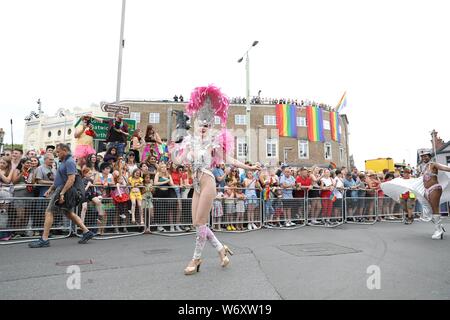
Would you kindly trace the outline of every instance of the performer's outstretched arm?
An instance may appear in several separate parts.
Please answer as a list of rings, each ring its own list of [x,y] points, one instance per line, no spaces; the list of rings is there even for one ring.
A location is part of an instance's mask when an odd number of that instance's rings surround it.
[[[439,170],[446,171],[446,172],[450,172],[450,167],[448,166],[437,163],[434,163],[435,167]]]
[[[261,170],[261,166],[258,164],[254,166],[249,166],[229,156],[227,156],[227,163],[228,163],[236,167],[243,168],[241,169],[248,170]]]

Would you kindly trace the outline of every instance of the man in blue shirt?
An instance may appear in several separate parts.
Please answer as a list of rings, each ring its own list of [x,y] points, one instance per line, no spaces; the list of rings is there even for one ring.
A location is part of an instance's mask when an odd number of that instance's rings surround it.
[[[225,180],[226,174],[224,168],[225,170],[225,165],[223,162],[218,165],[214,168],[212,172],[215,177],[216,181],[216,187],[222,190],[223,192],[225,185]]]
[[[293,190],[295,187],[296,182],[294,177],[291,174],[291,169],[285,166],[284,173],[285,174],[281,174],[280,183],[281,188],[282,186],[283,192],[283,206],[285,210],[286,218],[287,219],[285,225],[286,227],[295,226],[296,224],[291,221],[292,209],[298,208],[293,197]]]
[[[74,208],[69,208],[65,206],[66,200],[66,192],[70,190],[74,185],[77,173],[78,174],[75,162],[70,153],[70,147],[65,144],[59,144],[56,148],[59,158],[61,162],[57,171],[53,185],[49,189],[44,196],[48,198],[53,193],[45,214],[44,231],[42,237],[38,240],[29,244],[30,248],[50,247],[50,243],[48,239],[51,227],[53,223],[54,214],[63,213],[81,228],[83,232],[82,239],[78,242],[81,244],[85,244],[96,235],[93,232],[89,231],[80,218],[74,212]]]

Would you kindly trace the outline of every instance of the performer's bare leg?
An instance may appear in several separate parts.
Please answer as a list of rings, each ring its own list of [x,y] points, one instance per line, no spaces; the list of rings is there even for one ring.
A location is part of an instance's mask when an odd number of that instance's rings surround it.
[[[226,251],[224,247],[217,239],[214,234],[207,225],[210,211],[213,205],[213,202],[216,197],[216,188],[214,179],[206,174],[203,174],[200,181],[201,189],[200,193],[194,192],[192,206],[192,214],[193,224],[196,229],[196,243],[193,258],[185,269],[185,274],[191,274],[195,273],[197,267],[201,262],[201,255],[207,240],[209,241],[214,248],[218,251],[222,261],[223,261],[226,256]]]
[[[442,239],[444,231],[443,227],[441,223],[440,208],[440,199],[442,194],[442,190],[438,188],[436,188],[429,196],[429,201],[432,208],[433,216],[432,222],[435,224],[435,231],[432,237],[432,239]]]

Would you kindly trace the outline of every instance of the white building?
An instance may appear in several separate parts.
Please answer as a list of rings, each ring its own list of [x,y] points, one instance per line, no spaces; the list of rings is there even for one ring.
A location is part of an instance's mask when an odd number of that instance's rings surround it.
[[[73,111],[63,108],[59,109],[54,115],[48,115],[44,113],[41,113],[38,118],[25,122],[23,148],[25,151],[30,150],[38,150],[45,149],[49,144],[54,146],[59,143],[66,143],[71,145],[75,145],[75,140],[74,135],[75,129],[74,125],[82,115],[91,112],[96,116],[100,117],[104,117],[109,114],[102,112],[99,106],[93,106],[90,108],[82,109],[78,107],[73,109]]]

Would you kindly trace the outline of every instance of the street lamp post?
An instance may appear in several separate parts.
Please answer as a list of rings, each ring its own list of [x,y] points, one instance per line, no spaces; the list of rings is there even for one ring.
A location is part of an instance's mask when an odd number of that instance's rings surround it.
[[[246,58],[246,128],[247,144],[246,142],[247,148],[247,160],[251,162],[250,141],[250,114],[251,110],[250,97],[250,81],[249,76],[250,72],[249,70],[250,66],[249,57],[249,51],[259,43],[259,41],[254,41],[251,46],[238,61],[239,64],[243,61],[244,55]]]
[[[124,46],[124,37],[123,39],[124,31],[125,11],[126,0],[122,0],[122,8],[121,25],[120,34],[119,53],[118,70],[117,77],[116,98],[116,102],[117,104],[120,100],[121,77],[122,63],[122,54]]]

